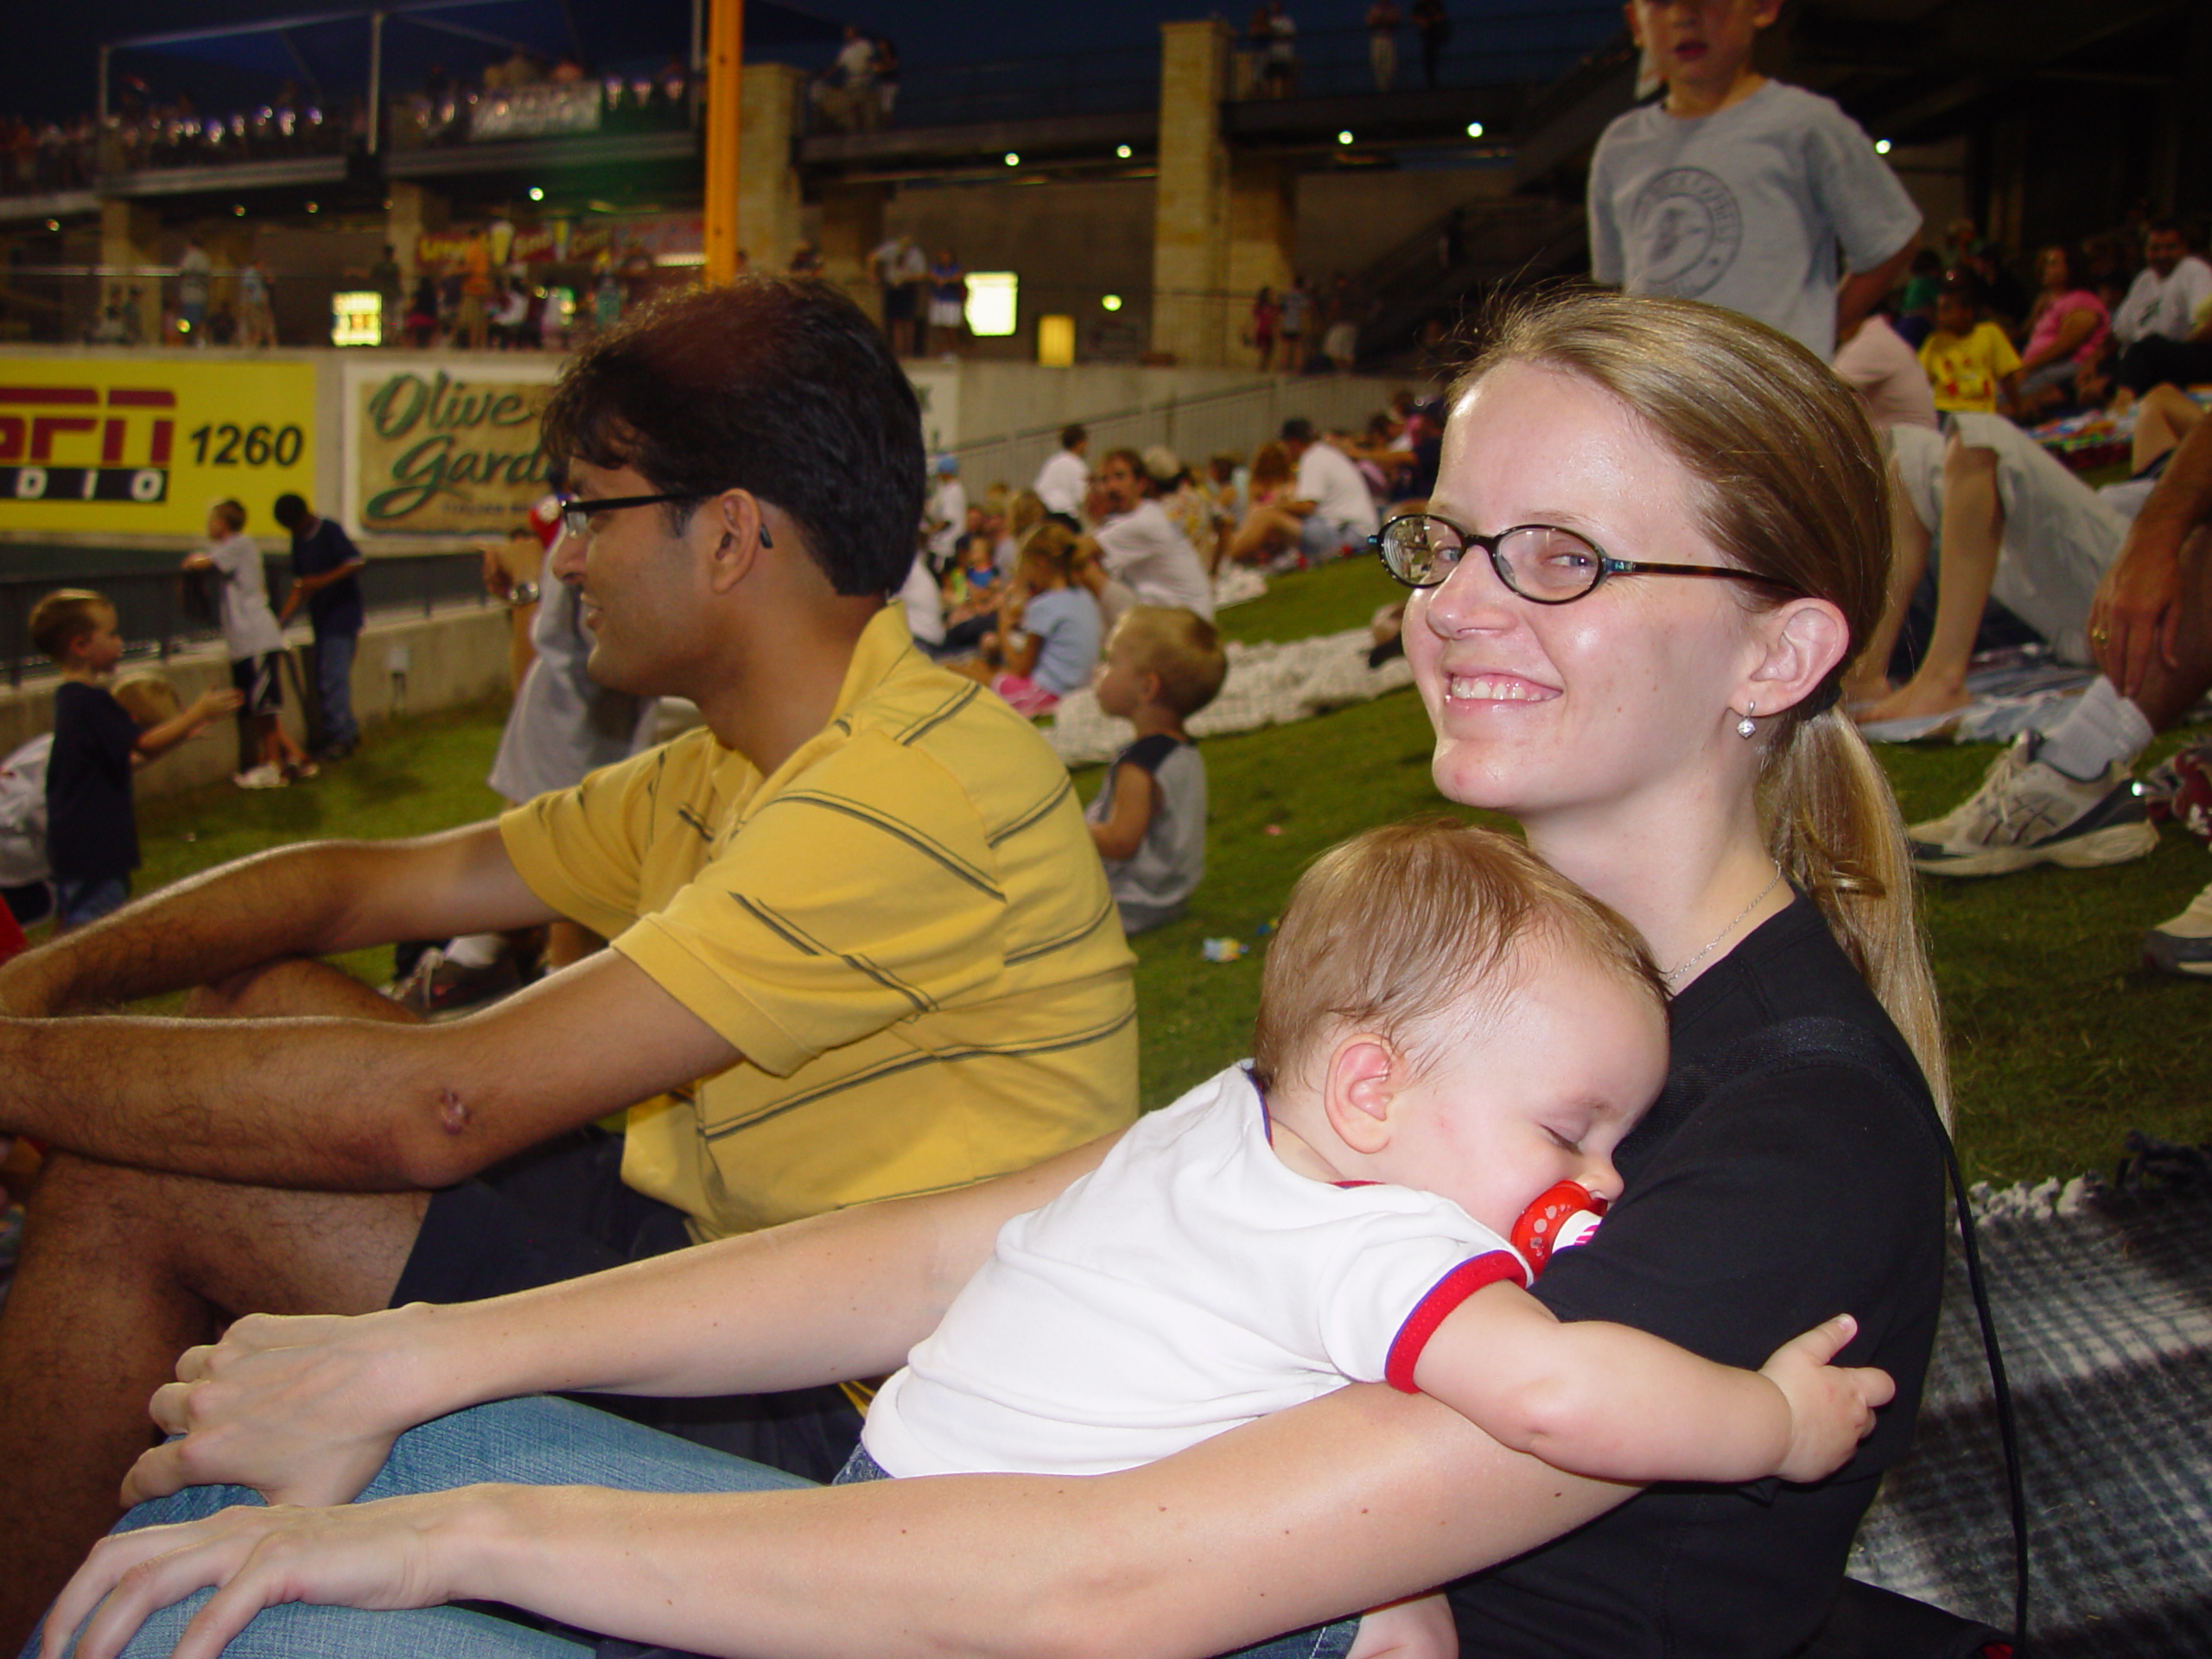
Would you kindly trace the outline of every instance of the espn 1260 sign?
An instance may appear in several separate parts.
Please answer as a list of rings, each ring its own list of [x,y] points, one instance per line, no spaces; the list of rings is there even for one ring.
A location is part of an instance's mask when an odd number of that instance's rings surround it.
[[[0,386],[0,496],[18,500],[65,499],[157,503],[165,500],[175,430],[175,392],[166,388],[113,385]],[[98,435],[99,461],[93,465],[56,465],[54,453],[58,440],[77,434]]]
[[[177,363],[145,354],[131,359],[0,358],[0,529],[202,532],[211,503],[231,497],[245,503],[252,528],[267,528],[274,496],[292,489],[312,494],[314,367],[307,363],[213,361]]]

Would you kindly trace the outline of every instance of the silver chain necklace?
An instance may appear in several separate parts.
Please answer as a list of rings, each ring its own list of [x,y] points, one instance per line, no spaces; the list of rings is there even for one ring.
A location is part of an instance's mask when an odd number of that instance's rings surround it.
[[[1724,942],[1750,914],[1771,894],[1783,878],[1779,865],[1776,862],[1772,879],[1708,944],[1689,958],[1672,968],[1662,970],[1662,976],[1671,988],[1685,975],[1700,963]]]

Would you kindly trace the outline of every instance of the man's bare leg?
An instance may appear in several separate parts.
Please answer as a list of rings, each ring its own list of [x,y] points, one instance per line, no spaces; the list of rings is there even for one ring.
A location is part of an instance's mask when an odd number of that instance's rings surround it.
[[[8,1571],[0,1573],[0,1652],[15,1652],[91,1544],[115,1522],[120,1479],[153,1437],[147,1404],[185,1347],[210,1339],[229,1319],[245,1313],[366,1312],[386,1305],[419,1228],[428,1195],[296,1193],[157,1174],[63,1156],[54,1159],[33,1195],[16,1276],[0,1319],[0,1487],[10,1503]],[[195,1012],[233,1015],[316,1013],[404,1020],[411,1016],[353,980],[319,963],[288,961],[195,997]]]
[[[2131,471],[2139,474],[2181,442],[2203,416],[2203,410],[2180,388],[2164,384],[2152,387],[2141,399],[2131,445]]]
[[[1913,679],[1859,715],[1862,721],[1872,722],[1941,714],[1964,707],[1969,701],[1963,684],[2000,553],[2005,521],[1997,485],[1997,462],[1994,450],[1966,446],[1954,435],[1946,448],[1936,615],[1927,652]]]
[[[1872,708],[1895,690],[1888,677],[1888,669],[1913,595],[1927,568],[1931,540],[1892,467],[1890,497],[1891,528],[1891,565],[1883,613],[1860,656],[1854,661],[1841,686],[1845,702],[1855,718],[1865,718],[1861,705]]]

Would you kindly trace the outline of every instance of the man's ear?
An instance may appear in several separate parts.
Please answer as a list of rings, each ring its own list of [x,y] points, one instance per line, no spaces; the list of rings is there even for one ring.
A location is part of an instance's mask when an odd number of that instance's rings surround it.
[[[1363,1032],[1340,1039],[1328,1057],[1322,1088],[1322,1103],[1328,1122],[1341,1141],[1357,1153],[1370,1154],[1382,1151],[1392,1138],[1391,1109],[1405,1074],[1404,1061],[1386,1038]]]
[[[1847,654],[1850,645],[1849,627],[1839,607],[1825,599],[1801,596],[1759,617],[1755,626],[1764,652],[1745,680],[1733,707],[1746,709],[1755,708],[1760,715],[1777,715],[1797,704],[1815,690]]]
[[[709,537],[705,551],[709,587],[716,594],[730,591],[753,572],[763,550],[771,544],[761,502],[748,491],[733,489],[710,499],[699,508],[695,534]]]

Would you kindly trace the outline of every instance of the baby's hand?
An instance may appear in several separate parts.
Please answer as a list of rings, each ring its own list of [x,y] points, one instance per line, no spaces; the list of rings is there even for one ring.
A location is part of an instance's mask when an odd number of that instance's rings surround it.
[[[1365,1614],[1346,1659],[1457,1659],[1460,1650],[1454,1622],[1446,1599],[1440,1592],[1376,1609]]]
[[[1760,1373],[1781,1390],[1790,1414],[1789,1440],[1776,1474],[1784,1480],[1800,1483],[1820,1480],[1842,1466],[1874,1425],[1874,1409],[1892,1399],[1896,1386],[1888,1374],[1877,1369],[1837,1367],[1829,1362],[1857,1334],[1856,1320],[1841,1313],[1781,1346],[1770,1358]]]

